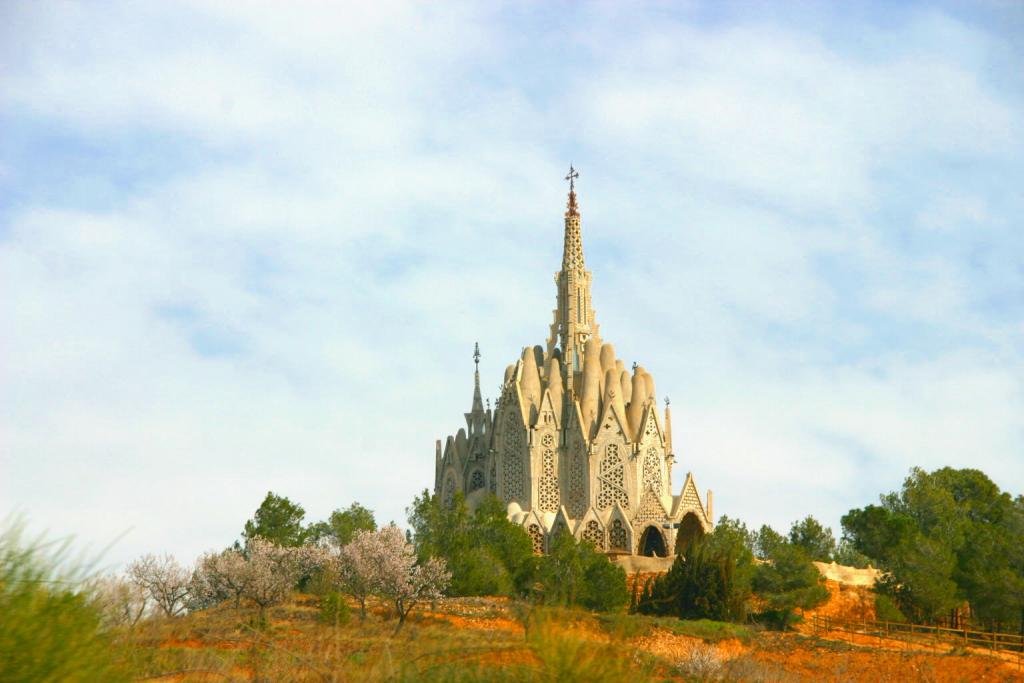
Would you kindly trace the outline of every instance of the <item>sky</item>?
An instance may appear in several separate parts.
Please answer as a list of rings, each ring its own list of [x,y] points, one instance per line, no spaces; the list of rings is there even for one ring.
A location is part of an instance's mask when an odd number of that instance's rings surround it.
[[[555,303],[568,165],[576,166],[586,256],[601,333],[623,359],[644,364],[672,404],[677,486],[692,471],[699,489],[714,489],[714,513],[783,529],[809,513],[838,531],[841,515],[899,487],[911,468],[976,467],[1014,495],[1024,490],[1024,6],[1017,2],[897,3],[195,2],[6,2],[0,5],[0,515],[19,514],[36,532],[73,538],[113,568],[143,553],[171,552],[184,561],[233,542],[268,490],[300,502],[313,522],[355,501],[402,525],[412,497],[434,482],[434,441],[457,431],[472,400],[473,342],[480,342],[484,395],[495,398],[505,368],[525,345],[544,343]]]

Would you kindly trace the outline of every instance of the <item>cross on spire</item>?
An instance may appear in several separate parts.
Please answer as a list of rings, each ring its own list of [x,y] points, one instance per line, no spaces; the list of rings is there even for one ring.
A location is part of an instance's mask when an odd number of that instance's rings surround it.
[[[571,163],[570,167],[569,172],[565,178],[566,181],[567,179],[570,183],[570,192],[574,192],[574,183],[575,179],[579,177],[579,173]]]

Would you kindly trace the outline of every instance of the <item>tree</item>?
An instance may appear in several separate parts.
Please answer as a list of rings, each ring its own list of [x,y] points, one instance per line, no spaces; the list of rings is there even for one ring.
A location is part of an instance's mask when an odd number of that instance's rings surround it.
[[[241,598],[246,592],[253,575],[249,570],[247,558],[240,550],[230,548],[218,553],[207,553],[200,558],[191,578],[190,597],[195,608],[204,608],[221,602],[228,599],[233,599],[236,608],[240,606]]]
[[[443,560],[432,558],[418,563],[414,547],[406,539],[404,534],[396,526],[388,526],[375,533],[380,554],[376,559],[377,566],[375,573],[376,592],[392,602],[398,615],[397,632],[405,622],[410,611],[420,602],[440,599],[451,578]]]
[[[930,473],[914,467],[899,491],[881,496],[880,504],[852,510],[842,519],[845,540],[887,572],[878,588],[894,599],[902,612],[914,620],[935,620],[951,614],[955,619],[963,602],[968,601],[972,618],[991,625],[1024,626],[1024,568],[1020,550],[1024,545],[1024,507],[978,470],[942,468]]]
[[[243,535],[247,545],[255,537],[263,538],[280,546],[293,547],[301,546],[305,542],[306,531],[302,524],[306,513],[302,506],[272,492],[268,492],[265,498],[255,513],[253,518],[245,523]]]
[[[783,541],[772,546],[766,562],[758,565],[755,571],[752,584],[755,594],[763,600],[766,609],[760,615],[773,625],[781,629],[787,629],[796,619],[795,609],[808,609],[825,601],[829,595],[822,577],[803,548],[787,541]]]
[[[450,505],[442,505],[438,497],[425,490],[407,511],[418,556],[422,561],[434,556],[444,559],[452,577],[449,591],[453,595],[507,595],[524,594],[533,583],[537,564],[532,552],[531,540],[524,530],[507,519],[504,504],[494,496],[486,496],[471,515],[460,492],[456,494]]]
[[[101,577],[93,582],[91,588],[92,604],[98,609],[103,629],[109,629],[124,626],[132,629],[143,618],[149,605],[146,593],[138,584],[123,577],[110,575]]]
[[[378,528],[372,511],[364,507],[357,502],[353,502],[346,510],[338,509],[332,512],[327,521],[312,525],[307,532],[307,538],[317,541],[327,540],[340,547],[350,542],[357,531],[363,530],[374,531]]]
[[[851,542],[847,538],[842,538],[838,543],[833,558],[838,564],[862,569],[868,567],[870,560],[867,556],[857,550]]]
[[[366,600],[380,589],[381,581],[379,557],[385,552],[382,538],[378,532],[363,530],[356,532],[352,540],[341,548],[335,559],[335,573],[341,590],[352,596],[359,603],[361,621],[366,619]]]
[[[148,553],[130,564],[127,570],[130,580],[137,585],[165,616],[172,617],[182,613],[187,609],[186,600],[188,596],[191,573],[177,562],[173,556],[165,555],[158,557]]]
[[[247,545],[248,557],[244,566],[240,565],[238,570],[245,576],[238,579],[238,583],[244,583],[243,597],[253,602],[258,608],[258,622],[262,625],[266,623],[266,608],[283,601],[290,594],[299,578],[301,570],[298,549],[278,545],[258,536],[253,536]]]
[[[771,527],[767,525],[763,525],[760,529],[753,534],[753,549],[757,557],[764,559],[770,556],[778,546],[786,542],[785,538]]]
[[[801,520],[792,524],[789,534],[789,542],[796,546],[801,548],[809,555],[811,559],[823,562],[829,562],[833,560],[836,549],[836,543],[831,529],[824,527],[812,516],[808,516]]]

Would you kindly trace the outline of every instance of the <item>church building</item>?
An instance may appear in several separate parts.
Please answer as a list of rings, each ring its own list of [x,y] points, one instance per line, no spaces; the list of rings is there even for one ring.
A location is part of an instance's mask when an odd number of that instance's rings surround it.
[[[664,556],[679,550],[687,540],[712,530],[711,490],[702,501],[690,472],[674,494],[672,466],[675,462],[669,401],[659,410],[652,374],[634,362],[629,370],[601,335],[591,297],[592,274],[585,269],[581,232],[581,218],[574,185],[577,174],[571,167],[567,210],[564,215],[564,245],[561,269],[556,273],[557,303],[546,344],[524,347],[520,357],[506,368],[500,398],[485,410],[480,391],[479,348],[475,349],[475,383],[471,410],[465,414],[466,427],[436,445],[435,492],[446,505],[461,491],[471,509],[489,492],[506,502],[509,518],[526,529],[538,554],[545,552],[551,539],[564,530],[610,554]]]

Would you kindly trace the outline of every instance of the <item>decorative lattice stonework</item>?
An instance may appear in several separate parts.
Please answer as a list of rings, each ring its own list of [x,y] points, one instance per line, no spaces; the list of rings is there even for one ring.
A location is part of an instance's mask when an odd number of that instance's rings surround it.
[[[446,476],[443,491],[443,503],[445,507],[449,507],[453,504],[455,489],[455,483],[454,476],[450,471]]]
[[[683,494],[682,503],[682,507],[689,507],[697,509],[700,509],[701,505],[699,496],[694,487],[691,485],[686,487]]]
[[[490,493],[495,494],[497,493],[497,473],[496,458],[492,456],[489,475],[489,489]]]
[[[596,520],[589,520],[586,525],[582,533],[582,539],[591,543],[599,550],[605,550],[604,533],[600,525]]]
[[[654,437],[657,435],[657,431],[654,416],[654,412],[650,413],[646,424],[645,431],[645,435],[648,437]]]
[[[620,455],[618,444],[607,444],[605,456],[600,463],[598,479],[599,481],[598,508],[602,510],[608,509],[617,501],[626,510],[629,506],[629,500],[625,485],[625,471],[624,464]]]
[[[662,476],[662,470],[657,448],[652,446],[648,448],[643,460],[643,490],[653,490],[659,494],[663,491]]]
[[[568,511],[572,516],[577,518],[583,515],[586,507],[585,486],[585,455],[581,445],[574,442],[569,454],[568,483]]]
[[[531,539],[533,552],[535,555],[539,555],[543,554],[544,548],[544,537],[540,527],[536,524],[530,524],[528,527],[528,533]]]
[[[643,495],[641,502],[640,507],[634,520],[637,524],[643,524],[650,521],[660,521],[665,519],[667,515],[659,500],[658,496],[655,492],[648,490]]]
[[[627,532],[621,520],[615,518],[609,531],[609,543],[612,550],[629,551]]]
[[[504,436],[505,446],[503,457],[503,483],[505,501],[524,500],[523,489],[524,471],[522,455],[522,447],[523,443],[522,436],[514,408],[506,414],[506,427]]]
[[[542,473],[539,485],[539,508],[544,511],[557,512],[559,505],[559,492],[554,450],[550,448],[544,448],[542,455]]]
[[[470,479],[468,490],[470,493],[484,487],[484,472],[478,469],[472,472]]]

